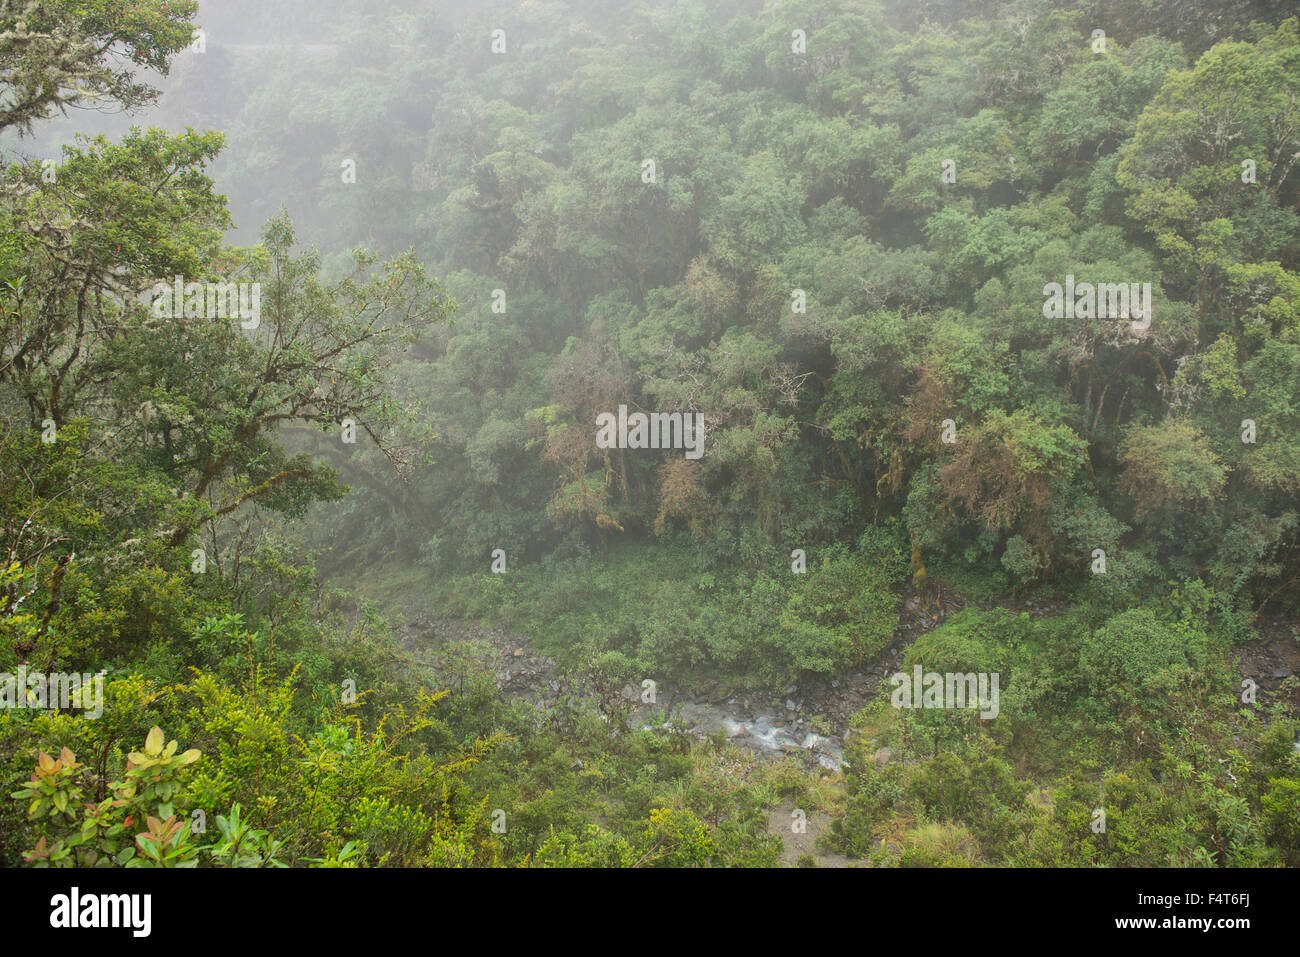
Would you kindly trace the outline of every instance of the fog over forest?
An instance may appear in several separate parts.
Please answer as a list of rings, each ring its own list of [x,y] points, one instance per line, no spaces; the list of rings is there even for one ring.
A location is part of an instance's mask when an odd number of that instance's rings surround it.
[[[0,827],[0,867],[15,868],[697,868],[1290,868],[1300,864],[1300,94],[1300,21],[1293,3],[1270,0],[0,0]],[[100,905],[60,884],[50,924],[84,928]],[[1130,901],[1104,921],[1205,901]]]

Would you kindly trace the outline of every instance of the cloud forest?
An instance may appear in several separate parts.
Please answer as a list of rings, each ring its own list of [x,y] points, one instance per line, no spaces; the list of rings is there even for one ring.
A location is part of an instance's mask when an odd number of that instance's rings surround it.
[[[1300,861],[1300,21],[1283,0],[0,0],[0,864],[7,868],[1289,868]],[[62,883],[51,926],[107,927],[111,909],[86,880]],[[118,926],[159,919],[158,901]]]

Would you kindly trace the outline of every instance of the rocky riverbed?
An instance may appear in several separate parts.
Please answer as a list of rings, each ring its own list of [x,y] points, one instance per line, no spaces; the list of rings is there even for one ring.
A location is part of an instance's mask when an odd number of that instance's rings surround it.
[[[795,755],[831,771],[841,768],[851,718],[876,696],[880,683],[902,666],[903,653],[916,637],[937,626],[965,603],[954,595],[936,608],[905,595],[900,607],[898,627],[890,647],[867,666],[834,679],[815,678],[785,687],[781,694],[770,691],[686,691],[670,681],[655,681],[653,701],[643,701],[645,689],[628,686],[623,692],[631,708],[631,727],[677,727],[703,739],[720,733],[737,746],[760,757]],[[415,615],[401,630],[402,643],[417,653],[428,654],[450,643],[464,643],[493,677],[502,699],[525,700],[547,709],[563,695],[595,696],[595,689],[570,681],[551,658],[535,650],[527,639],[504,629]],[[1297,703],[1297,681],[1283,682],[1300,668],[1300,648],[1289,622],[1261,622],[1261,639],[1244,645],[1240,652],[1242,674],[1255,680],[1265,695],[1280,693]],[[1030,601],[1013,606],[1038,617],[1059,610]]]
[[[631,708],[631,727],[675,726],[703,739],[721,733],[738,747],[763,758],[794,754],[831,771],[840,769],[851,718],[874,698],[881,680],[900,668],[905,649],[916,637],[941,623],[959,604],[949,600],[937,608],[924,606],[909,596],[901,603],[898,627],[891,646],[867,666],[834,679],[817,678],[786,686],[783,691],[722,691],[688,692],[670,681],[656,681],[652,701],[643,701],[644,689],[629,686],[623,692]],[[491,673],[502,698],[525,700],[544,708],[554,704],[562,694],[595,695],[595,689],[572,684],[551,658],[535,650],[527,639],[508,630],[415,615],[402,630],[403,643],[416,652],[430,652],[450,643],[467,643]]]

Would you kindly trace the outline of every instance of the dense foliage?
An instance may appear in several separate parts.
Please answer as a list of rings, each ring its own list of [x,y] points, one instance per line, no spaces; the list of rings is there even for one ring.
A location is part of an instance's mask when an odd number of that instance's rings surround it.
[[[233,2],[0,0],[0,128],[9,164],[0,201],[0,670],[105,672],[104,714],[0,708],[0,863],[243,866],[776,864],[783,845],[769,818],[796,804],[832,818],[823,848],[872,863],[1071,865],[1300,864],[1300,767],[1287,692],[1246,700],[1236,659],[1262,623],[1300,617],[1300,32],[1290,4],[1268,0],[808,0],[492,2]],[[1001,715],[891,709],[886,692],[856,718],[843,774],[809,774],[792,761],[764,765],[675,729],[629,731],[618,691],[647,677],[691,689],[775,689],[872,667],[893,644],[904,597],[941,623],[905,650],[906,668],[1001,674]],[[507,624],[558,661],[575,693],[546,707],[499,699],[486,649],[399,641],[402,615],[425,612]],[[141,297],[170,279],[260,284],[261,324],[157,317]],[[598,446],[595,422],[619,409],[704,414],[704,454]],[[86,103],[149,107],[148,128],[72,140]],[[1132,313],[1105,313],[1101,288],[1133,290]],[[1099,290],[1053,313],[1048,286]],[[942,611],[954,591],[979,607]]]

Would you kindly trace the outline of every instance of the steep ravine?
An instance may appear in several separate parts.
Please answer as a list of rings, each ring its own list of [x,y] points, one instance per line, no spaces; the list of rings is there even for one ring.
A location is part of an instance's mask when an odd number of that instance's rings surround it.
[[[759,757],[800,755],[828,770],[840,769],[852,717],[875,697],[880,682],[900,668],[906,648],[920,635],[936,627],[966,602],[955,598],[939,609],[926,608],[913,597],[905,596],[900,605],[898,626],[891,646],[868,665],[835,679],[816,678],[787,686],[781,694],[758,690],[712,695],[688,692],[669,680],[656,680],[653,703],[642,703],[642,688],[626,687],[623,693],[632,706],[631,727],[665,726],[671,722],[702,739],[722,732],[735,745]],[[505,629],[415,615],[401,631],[403,642],[415,652],[429,652],[451,641],[476,643],[503,699],[522,699],[547,708],[566,693],[595,697],[593,688],[573,684],[551,658],[533,649],[528,639]],[[1283,681],[1300,671],[1300,643],[1293,636],[1295,625],[1289,621],[1260,621],[1260,638],[1239,648],[1240,676],[1254,680],[1264,696],[1281,692],[1300,706],[1300,683]],[[1003,604],[1040,617],[1060,610],[1029,601]]]
[[[642,702],[642,688],[625,687],[624,695],[632,706],[631,727],[663,726],[671,721],[701,739],[721,732],[738,747],[764,758],[799,754],[831,771],[840,767],[851,718],[875,696],[880,681],[899,668],[906,648],[919,635],[940,624],[960,603],[946,601],[943,609],[926,609],[910,596],[901,603],[898,626],[891,646],[868,665],[834,679],[815,678],[787,686],[781,694],[758,690],[713,694],[689,693],[670,680],[656,680],[653,703]],[[546,708],[565,693],[594,694],[594,688],[574,687],[551,658],[535,650],[528,639],[507,629],[414,615],[402,630],[403,643],[415,652],[430,652],[449,642],[470,642],[479,645],[481,659],[494,676],[499,694],[504,698],[524,699]]]

